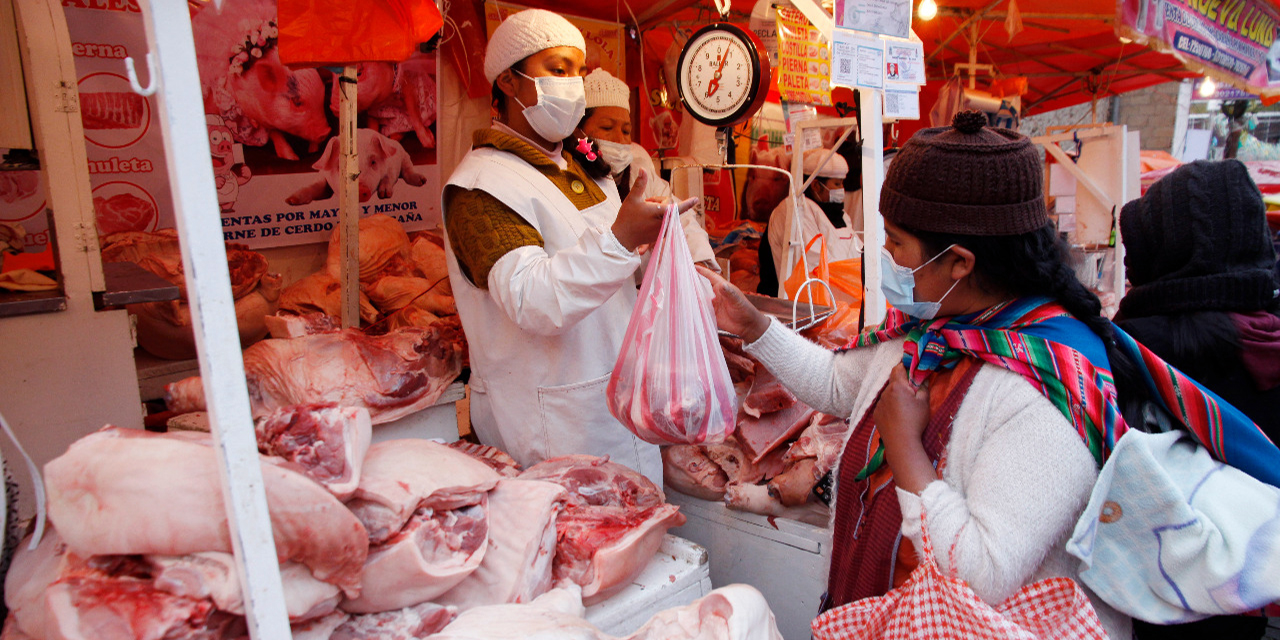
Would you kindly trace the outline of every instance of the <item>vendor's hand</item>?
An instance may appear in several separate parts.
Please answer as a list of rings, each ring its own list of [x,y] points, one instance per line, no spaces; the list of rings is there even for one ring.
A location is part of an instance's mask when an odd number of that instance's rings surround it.
[[[769,327],[769,318],[750,303],[741,290],[713,271],[702,267],[697,267],[698,272],[711,283],[714,294],[713,306],[716,314],[717,323],[720,329],[737,335],[747,344],[753,343],[760,338]]]
[[[641,170],[627,197],[622,204],[612,229],[613,234],[626,249],[633,252],[640,245],[653,243],[657,238],[668,205],[646,201],[644,195],[648,183],[651,177],[647,171]],[[683,213],[697,204],[697,198],[691,198],[678,204],[678,211]]]
[[[930,417],[928,383],[916,387],[910,380],[905,366],[897,365],[893,370],[874,412],[875,422],[887,449],[921,444],[922,436]]]

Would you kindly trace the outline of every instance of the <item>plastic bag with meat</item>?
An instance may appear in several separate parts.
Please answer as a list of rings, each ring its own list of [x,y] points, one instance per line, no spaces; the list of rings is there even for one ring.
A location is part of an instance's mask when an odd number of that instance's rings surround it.
[[[722,442],[734,429],[738,398],[718,339],[709,285],[695,270],[674,204],[668,211],[647,270],[606,393],[611,413],[642,440],[658,444],[696,444]]]

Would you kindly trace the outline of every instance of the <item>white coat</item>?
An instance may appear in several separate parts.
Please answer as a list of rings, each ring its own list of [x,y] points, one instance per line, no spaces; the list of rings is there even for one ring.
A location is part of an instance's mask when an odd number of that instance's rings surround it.
[[[511,251],[494,263],[488,278],[488,291],[475,286],[461,273],[449,242],[445,243],[450,280],[471,353],[471,418],[480,440],[505,450],[525,467],[551,457],[575,453],[603,456],[634,469],[661,486],[662,470],[658,448],[635,437],[608,412],[605,390],[637,298],[632,276],[641,262],[638,255],[624,248],[611,233],[620,203],[613,181],[598,180],[608,199],[581,212],[542,173],[514,155],[491,148],[477,148],[466,154],[447,184],[487,192],[516,212],[542,235],[544,247],[526,246]]]
[[[661,179],[649,154],[643,147],[633,142],[631,146],[632,156],[629,175],[629,181],[632,186],[638,177],[640,170],[648,171],[650,178],[644,196],[646,200],[665,200],[673,196],[672,190],[669,184]],[[694,263],[709,262],[716,265],[715,254],[710,244],[709,237],[695,210],[691,209],[681,214],[681,223]]]
[[[812,239],[822,233],[826,238],[828,262],[832,262],[860,257],[862,247],[848,214],[844,214],[845,228],[836,228],[817,204],[807,197],[802,197],[803,212],[800,217],[800,237],[790,239],[802,248]],[[779,286],[778,296],[782,296],[785,282],[792,272],[787,267],[787,240],[791,232],[791,197],[786,197],[772,213],[769,220],[768,241],[772,250]],[[819,241],[807,252],[810,271],[819,264],[821,248]],[[796,258],[798,263],[800,254],[796,252]]]

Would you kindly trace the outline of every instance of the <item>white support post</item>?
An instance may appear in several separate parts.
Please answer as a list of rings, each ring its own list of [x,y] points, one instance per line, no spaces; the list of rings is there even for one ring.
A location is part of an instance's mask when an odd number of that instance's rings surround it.
[[[278,640],[291,637],[250,408],[212,168],[188,3],[171,0],[151,0],[141,3],[147,38],[157,61],[151,73],[158,73],[157,107],[165,147],[194,333],[223,489],[224,501],[250,635],[255,640]]]
[[[874,326],[880,324],[886,317],[886,302],[880,286],[882,280],[880,255],[884,245],[884,223],[879,208],[880,194],[885,172],[883,158],[883,119],[882,96],[878,90],[859,88],[862,140],[863,179],[864,303],[864,326]]]

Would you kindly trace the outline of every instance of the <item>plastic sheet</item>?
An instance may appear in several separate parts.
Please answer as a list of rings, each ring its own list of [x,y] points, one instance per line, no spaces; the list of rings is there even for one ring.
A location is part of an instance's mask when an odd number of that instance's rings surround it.
[[[339,66],[368,61],[400,62],[407,59],[421,43],[429,41],[443,26],[442,15],[433,0],[365,0],[358,2],[331,0],[278,0],[279,53],[282,63],[293,66]]]
[[[675,205],[668,210],[647,271],[606,392],[610,411],[628,429],[647,442],[658,444],[708,444],[722,442],[734,429],[737,410],[737,397],[717,335],[717,327],[711,302],[713,295],[708,282],[696,272],[680,223]]]

